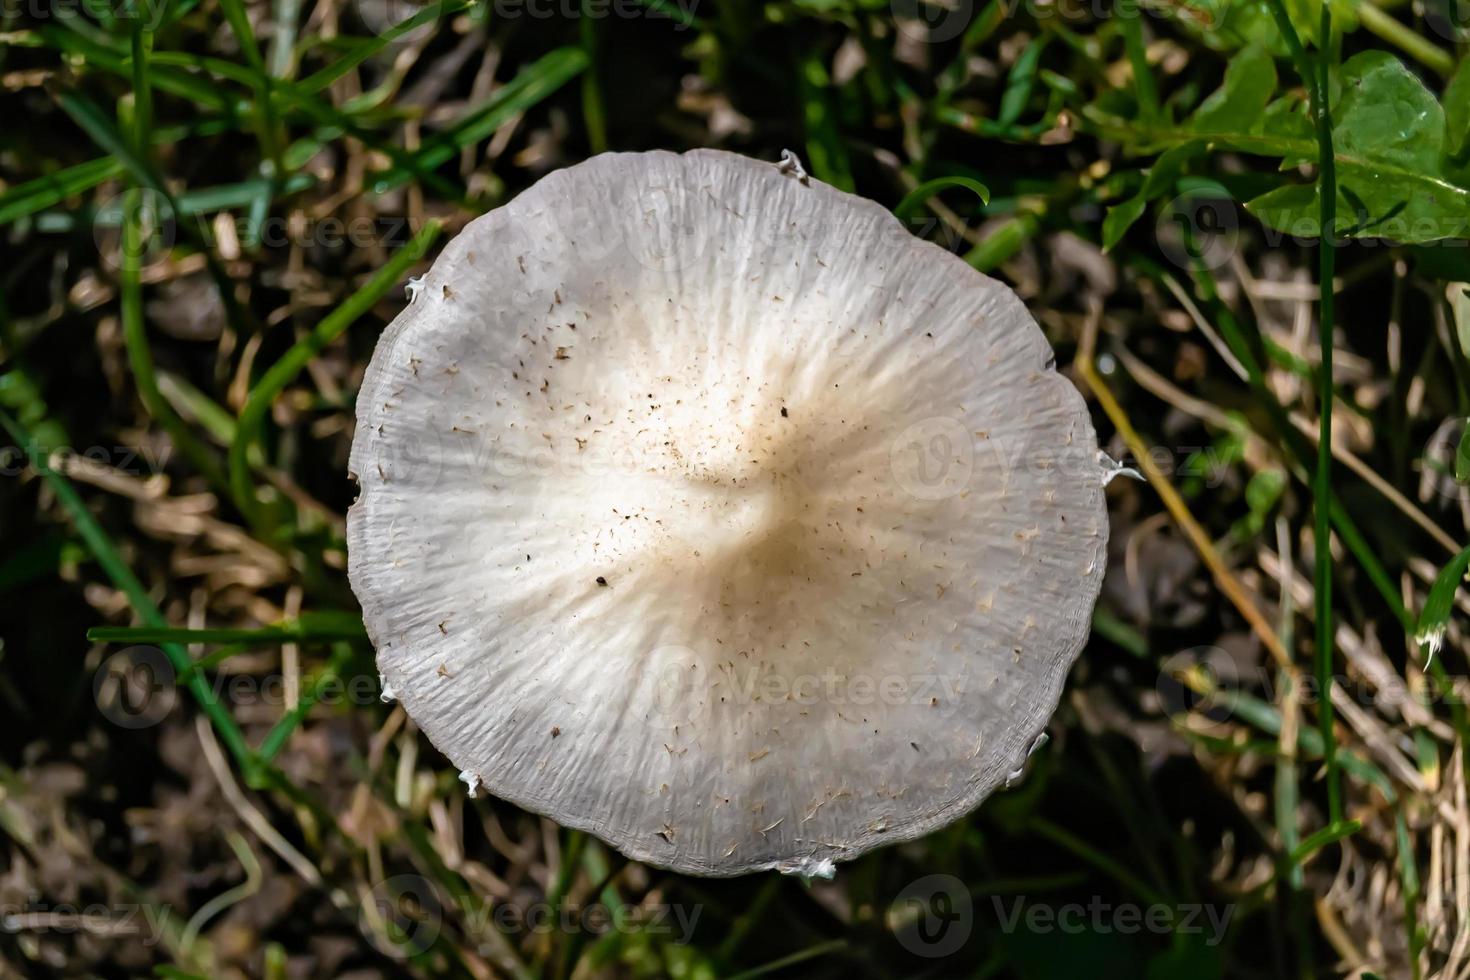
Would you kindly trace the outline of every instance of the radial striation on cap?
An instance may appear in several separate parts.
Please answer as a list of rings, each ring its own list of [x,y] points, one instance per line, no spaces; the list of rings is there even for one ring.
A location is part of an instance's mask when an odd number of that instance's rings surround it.
[[[1080,393],[1053,369],[1051,348],[1015,294],[944,250],[915,238],[882,207],[778,167],[726,152],[606,154],[548,176],[504,207],[474,221],[448,245],[378,345],[360,392],[351,467],[362,491],[349,516],[350,574],[386,685],[470,785],[598,836],[633,858],[689,874],[728,875],[773,868],[812,875],[882,844],[914,838],[963,816],[1018,769],[1057,705],[1066,675],[1085,641],[1104,570],[1108,529],[1096,437]]]

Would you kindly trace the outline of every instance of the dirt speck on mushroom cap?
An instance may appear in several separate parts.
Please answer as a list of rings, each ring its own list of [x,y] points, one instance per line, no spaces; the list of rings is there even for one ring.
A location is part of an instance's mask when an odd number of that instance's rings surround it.
[[[919,836],[966,813],[1017,769],[1054,710],[1068,669],[1083,645],[1104,567],[1108,531],[1096,439],[1079,393],[1051,368],[1051,348],[1013,293],[935,246],[915,240],[880,206],[731,153],[609,154],[554,174],[458,235],[428,273],[425,290],[382,337],[360,394],[352,464],[363,490],[349,517],[350,572],[383,673],[412,717],[448,757],[492,793],[598,835],[633,857],[688,873],[724,875],[769,868],[813,873],[879,845]]]

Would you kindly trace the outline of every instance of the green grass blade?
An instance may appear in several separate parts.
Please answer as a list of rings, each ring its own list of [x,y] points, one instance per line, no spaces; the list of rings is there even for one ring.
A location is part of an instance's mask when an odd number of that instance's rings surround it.
[[[1160,904],[1165,902],[1165,897],[1111,856],[1097,849],[1069,831],[1045,819],[1033,817],[1028,826],[1037,834],[1050,840],[1107,875],[1148,904]]]
[[[97,146],[115,158],[137,182],[158,193],[168,196],[168,192],[145,161],[135,152],[133,146],[114,127],[111,122],[95,103],[75,93],[67,92],[58,96],[58,103],[61,107]]]
[[[1043,34],[1032,40],[1023,50],[1010,71],[997,114],[997,122],[1003,126],[1011,126],[1018,122],[1028,103],[1037,78],[1040,58],[1046,44],[1047,36]]]
[[[0,409],[0,424],[27,454],[32,466],[47,482],[66,511],[75,529],[109,579],[127,599],[135,614],[148,625],[160,628],[168,626],[166,620],[69,480],[49,465],[47,449],[36,441],[31,432],[4,409]],[[187,687],[209,719],[216,733],[245,771],[254,771],[256,760],[237,724],[201,676],[196,675]],[[163,643],[161,647],[176,672],[184,673],[192,662],[183,647],[173,643]]]
[[[140,225],[139,190],[128,192],[124,215],[120,280],[121,318],[127,357],[140,398],[149,415],[165,430],[173,443],[217,490],[226,491],[227,485],[224,468],[211,450],[196,438],[160,391],[145,326],[141,294],[140,261],[144,249]]]
[[[266,735],[257,751],[258,756],[262,763],[271,763],[283,748],[291,735],[321,698],[328,684],[336,680],[352,657],[352,647],[346,644],[337,644],[328,662],[303,692],[295,707],[281,718]]]
[[[906,194],[894,208],[894,215],[901,220],[907,220],[913,217],[923,205],[940,191],[950,187],[963,187],[972,191],[987,206],[990,200],[990,191],[980,181],[964,176],[947,176],[937,178],[924,182]]]
[[[587,61],[587,66],[581,77],[581,87],[583,118],[590,150],[594,155],[607,151],[606,110],[603,97],[599,67],[599,20],[590,8],[594,0],[581,0],[581,13],[579,24],[581,47]]]
[[[469,8],[470,4],[465,2],[436,2],[430,4],[418,13],[359,46],[350,54],[342,57],[299,82],[295,90],[304,96],[315,95],[400,38],[429,23],[455,15]]]
[[[848,153],[843,143],[833,102],[830,76],[818,53],[808,51],[799,58],[797,69],[806,135],[806,147],[811,173],[822,181],[846,191],[855,190]]]
[[[1337,770],[1332,691],[1335,628],[1330,519],[1332,454],[1334,313],[1335,296],[1336,160],[1333,144],[1332,124],[1328,104],[1330,57],[1331,3],[1321,4],[1321,37],[1325,40],[1318,58],[1319,73],[1311,97],[1319,147],[1319,192],[1321,237],[1319,241],[1319,333],[1320,357],[1318,397],[1320,424],[1317,465],[1313,487],[1315,505],[1314,544],[1314,593],[1316,636],[1316,664],[1320,698],[1318,717],[1324,743],[1329,816],[1334,823],[1342,823],[1341,783]]]
[[[220,0],[219,5],[233,33],[241,46],[241,50],[249,64],[254,68],[264,70],[264,64],[259,46],[247,14],[240,0]]]
[[[240,413],[235,439],[230,450],[230,485],[236,505],[254,522],[261,521],[259,502],[249,469],[249,449],[258,441],[263,423],[272,402],[310,360],[376,303],[428,249],[440,233],[441,224],[431,219],[422,230],[362,287],[334,311],[322,320],[308,336],[299,341],[271,366],[252,388]]]
[[[78,58],[88,67],[99,68],[126,78],[131,78],[130,54],[85,36],[73,28],[81,18],[62,15],[53,23],[44,24],[37,29],[38,36],[50,47]],[[187,74],[156,67],[150,72],[151,85],[157,90],[164,91],[204,107],[238,119],[248,107],[246,103],[202,79]]]
[[[116,156],[136,182],[159,196],[174,217],[182,214],[180,207],[161,177],[129,144],[113,127],[110,121],[92,101],[73,91],[58,96],[58,104],[99,147]],[[179,233],[202,254],[231,323],[240,333],[250,333],[245,312],[236,300],[233,283],[213,252],[187,222],[178,222]]]
[[[414,169],[421,172],[430,171],[457,156],[462,149],[485,140],[510,119],[538,104],[587,68],[587,54],[580,49],[567,47],[552,51],[525,68],[510,81],[495,92],[482,104],[468,111],[442,132],[425,141],[424,146],[411,156]],[[405,183],[411,172],[400,165],[370,178],[376,192],[383,193]]]
[[[235,432],[235,417],[182,377],[165,371],[158,371],[158,388],[176,413],[204,429],[215,442],[222,446],[227,446],[233,441]]]
[[[733,975],[728,980],[751,980],[788,970],[792,967],[825,956],[846,950],[850,943],[845,939],[833,939],[813,945],[750,970]]]
[[[275,645],[286,643],[310,642],[366,641],[367,637],[359,616],[345,616],[346,621],[334,622],[330,619],[318,621],[305,617],[262,628],[184,628],[163,626],[121,627],[95,627],[87,631],[87,639],[99,642],[127,643],[232,644]]]
[[[1141,3],[1132,2],[1119,5],[1118,14],[1127,54],[1133,74],[1134,88],[1142,118],[1149,121],[1158,117],[1159,105],[1156,81],[1147,60],[1146,48],[1142,20],[1144,10]]]
[[[1457,555],[1441,570],[1431,588],[1416,625],[1414,637],[1415,642],[1426,648],[1428,658],[1432,658],[1442,644],[1450,618],[1454,610],[1454,601],[1460,585],[1470,567],[1470,547]]]
[[[696,28],[702,30],[706,27],[701,20],[693,14],[693,6],[691,2],[676,0],[636,0],[640,5],[669,18],[680,28]]]
[[[1315,832],[1302,841],[1288,856],[1288,861],[1291,866],[1299,865],[1317,851],[1335,842],[1357,833],[1361,828],[1361,822],[1356,819],[1331,824]]]
[[[124,166],[113,157],[104,157],[70,167],[53,174],[17,185],[0,194],[0,226],[54,206],[125,172]]]
[[[128,171],[115,157],[107,156],[77,164],[52,174],[16,185],[0,194],[0,226],[58,205],[69,198],[83,193],[106,181],[122,176]],[[233,128],[227,120],[203,120],[186,126],[172,126],[153,129],[149,134],[153,144],[172,144],[193,136],[217,135]]]

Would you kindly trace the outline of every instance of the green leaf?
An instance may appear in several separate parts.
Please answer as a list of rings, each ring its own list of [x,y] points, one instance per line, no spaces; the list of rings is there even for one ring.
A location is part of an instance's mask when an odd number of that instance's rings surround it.
[[[1284,141],[1315,141],[1315,135],[1309,115],[1309,103],[1300,94],[1293,91],[1269,103],[1262,114],[1259,130],[1262,134],[1278,138]],[[1303,163],[1313,162],[1315,157],[1308,155],[1286,156],[1282,169],[1293,169]]]
[[[1280,499],[1286,487],[1286,473],[1281,469],[1267,468],[1259,471],[1248,481],[1244,496],[1252,519],[1263,527],[1265,519]]]
[[[1034,39],[1022,52],[1011,69],[1000,103],[997,122],[1003,126],[1013,125],[1018,121],[1028,102],[1037,76],[1039,61],[1047,36],[1041,35]]]
[[[141,184],[161,193],[162,189],[142,159],[137,156],[125,138],[118,132],[113,123],[94,102],[84,96],[68,92],[58,97],[58,103],[61,107],[98,147],[110,154]]]
[[[848,154],[841,134],[832,96],[832,85],[829,73],[818,54],[813,52],[802,58],[798,66],[799,91],[806,134],[806,148],[812,174],[822,181],[844,190],[855,190]]]
[[[1262,46],[1252,44],[1230,60],[1221,87],[1204,100],[1195,114],[1193,124],[1195,130],[1204,133],[1233,131],[1258,132],[1265,118],[1265,110],[1278,85],[1274,59]]]
[[[1110,207],[1105,216],[1102,228],[1102,243],[1104,252],[1110,251],[1123,237],[1129,228],[1141,218],[1147,207],[1148,198],[1141,192],[1117,205]]]
[[[120,176],[126,172],[124,165],[111,156],[87,161],[11,187],[0,193],[0,226],[55,206],[104,182]],[[216,119],[202,119],[185,126],[158,127],[152,130],[151,138],[154,145],[173,144],[190,137],[212,135],[232,129],[227,121]]]
[[[1361,828],[1361,822],[1357,820],[1347,820],[1324,827],[1311,835],[1295,848],[1288,857],[1289,865],[1296,866],[1317,851],[1337,841],[1357,833]]]
[[[1465,149],[1470,137],[1470,57],[1462,60],[1457,70],[1446,88],[1443,99],[1446,129],[1446,149],[1453,156],[1459,156]]]
[[[1428,656],[1432,657],[1442,644],[1449,619],[1453,612],[1456,593],[1470,563],[1470,548],[1467,548],[1450,561],[1441,571],[1431,588],[1417,623],[1414,641],[1428,647]]]
[[[894,209],[894,215],[901,220],[908,219],[931,198],[944,189],[955,186],[965,187],[975,193],[983,204],[989,205],[990,195],[988,188],[979,181],[969,177],[956,175],[936,178],[923,183],[908,192]]]
[[[1119,11],[1126,50],[1133,74],[1133,84],[1138,100],[1140,114],[1145,120],[1158,117],[1159,107],[1156,81],[1148,63],[1146,40],[1138,7],[1134,5]]]
[[[1432,94],[1399,60],[1386,52],[1370,51],[1356,56],[1342,67],[1342,93],[1336,112],[1334,134],[1340,153],[1347,157],[1361,156],[1410,168],[1435,168],[1443,143],[1444,119],[1442,110]]]
[[[1422,82],[1389,53],[1369,50],[1350,59],[1341,69],[1341,97],[1334,113],[1338,182],[1336,234],[1351,237],[1381,237],[1409,244],[1470,236],[1470,189],[1455,183],[1445,171],[1445,112]],[[1268,226],[1295,235],[1321,237],[1316,185],[1293,184],[1265,194],[1248,203],[1247,208]]]
[[[1119,242],[1127,231],[1144,213],[1149,202],[1167,192],[1174,184],[1189,161],[1203,152],[1206,146],[1204,140],[1195,140],[1172,147],[1160,156],[1149,171],[1142,187],[1136,195],[1109,209],[1103,221],[1103,250],[1108,252]]]

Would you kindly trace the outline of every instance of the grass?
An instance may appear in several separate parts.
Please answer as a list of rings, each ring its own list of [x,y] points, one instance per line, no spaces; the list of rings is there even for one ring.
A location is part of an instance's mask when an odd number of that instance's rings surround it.
[[[581,0],[542,19],[523,5],[446,1],[414,9],[292,0],[157,0],[157,4],[0,14],[0,180],[0,424],[14,448],[0,462],[0,700],[12,717],[0,763],[1,908],[32,917],[0,935],[0,973],[213,975],[620,976],[1460,976],[1466,964],[1467,836],[1464,594],[1470,490],[1455,478],[1470,397],[1462,284],[1470,281],[1470,159],[1457,127],[1470,116],[1465,40],[1402,4],[1308,7],[1279,0],[1075,10],[991,2],[922,24],[860,0],[603,5]],[[377,701],[371,651],[345,579],[346,457],[356,390],[376,336],[405,303],[398,289],[450,235],[549,171],[599,152],[711,145],[773,160],[793,147],[813,177],[881,201],[911,228],[1017,288],[1093,408],[1104,448],[1146,477],[1109,485],[1115,547],[1094,631],[1051,732],[1022,782],[947,830],[843,865],[835,881],[687,879],[644,866],[496,800],[466,800],[455,774],[398,709]],[[186,697],[155,727],[124,729],[99,712],[92,685],[108,656],[138,645],[158,647]],[[606,912],[539,930],[495,918],[541,908],[577,914]],[[66,928],[56,916],[79,901],[106,908],[109,927]],[[1220,934],[1180,925],[1186,909],[1230,913]],[[1161,928],[1120,929],[1118,909],[1173,915]],[[115,927],[131,908],[154,910],[160,935]],[[1230,227],[1202,224],[1202,203],[1222,207]],[[1087,909],[1076,931],[1037,923]]]

